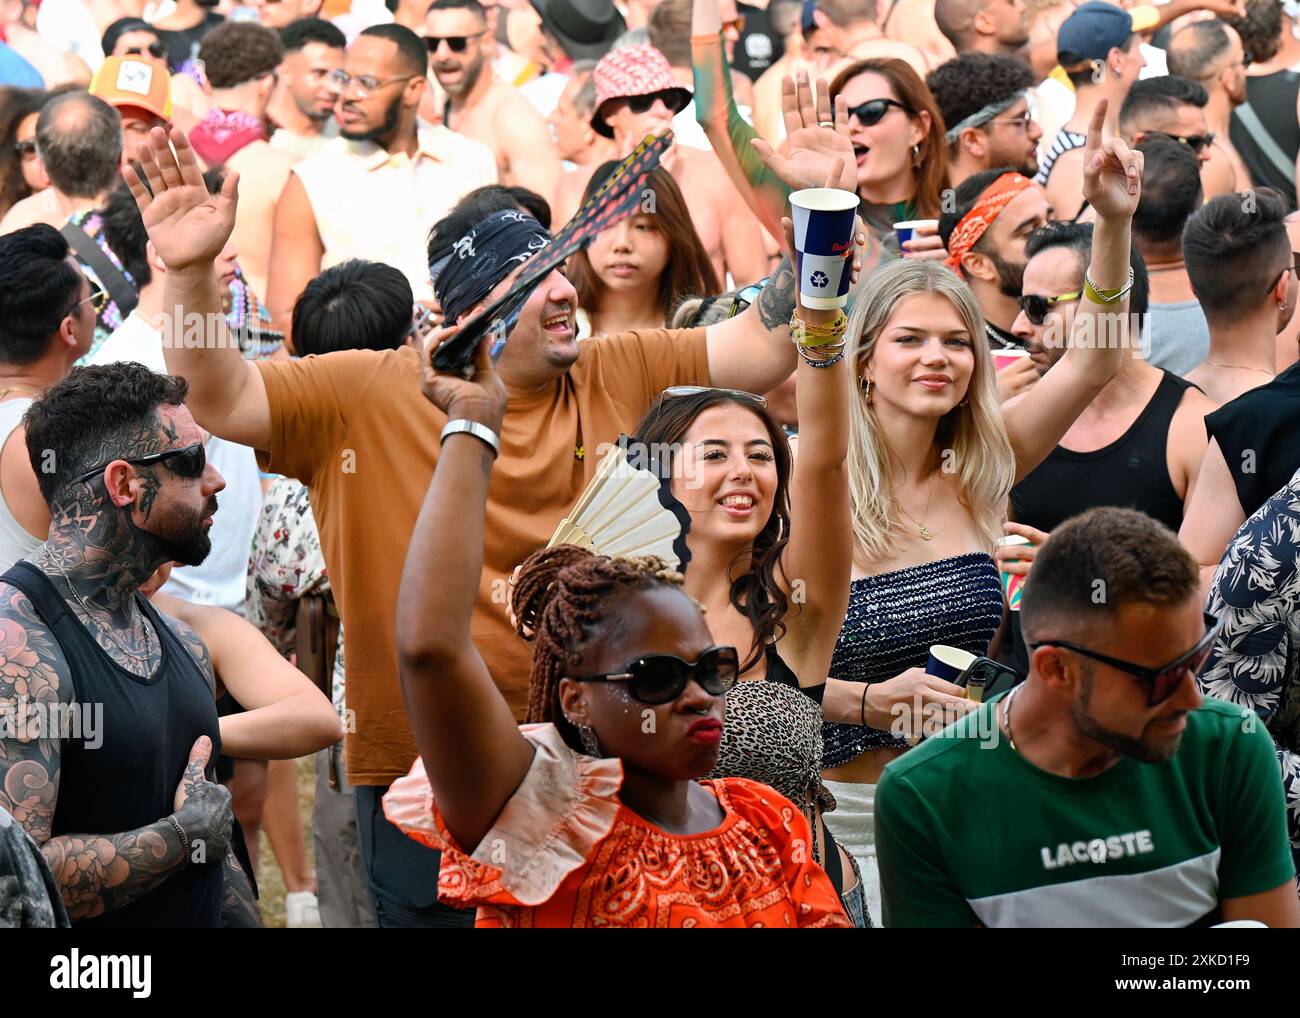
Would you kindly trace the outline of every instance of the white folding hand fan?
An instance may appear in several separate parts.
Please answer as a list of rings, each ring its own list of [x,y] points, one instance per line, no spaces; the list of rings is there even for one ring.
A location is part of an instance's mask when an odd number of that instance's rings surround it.
[[[684,571],[690,556],[686,540],[689,529],[689,515],[671,493],[669,480],[628,460],[625,436],[620,436],[620,442],[605,455],[596,473],[569,514],[562,520],[547,547],[570,543],[601,555],[630,557],[645,555],[657,555],[679,571]]]

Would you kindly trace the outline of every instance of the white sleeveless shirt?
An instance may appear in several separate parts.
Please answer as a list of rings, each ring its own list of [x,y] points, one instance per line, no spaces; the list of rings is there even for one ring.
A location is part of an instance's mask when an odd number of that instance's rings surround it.
[[[27,557],[43,543],[45,539],[32,536],[16,519],[7,504],[2,491],[0,491],[0,572],[6,571],[16,562]],[[22,418],[27,408],[35,401],[31,398],[22,398],[0,403],[0,449],[4,446],[15,429],[20,426]],[[13,456],[26,455],[26,448],[10,451]]]

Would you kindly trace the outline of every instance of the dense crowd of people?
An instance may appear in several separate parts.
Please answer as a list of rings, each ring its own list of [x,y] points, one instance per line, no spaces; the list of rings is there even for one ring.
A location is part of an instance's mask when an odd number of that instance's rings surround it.
[[[1300,6],[1284,0],[408,0],[21,0],[0,23],[0,925],[97,927],[756,926],[1300,926],[1300,540],[1300,210]],[[844,306],[809,294],[801,195],[848,195]],[[462,370],[439,369],[452,343],[512,296]],[[607,218],[648,136],[664,144],[629,205]],[[667,510],[673,555],[619,536]],[[600,492],[610,507],[582,541],[565,528]],[[602,488],[616,459],[653,488]],[[263,900],[273,871],[286,888],[282,917]],[[584,226],[578,249],[551,246],[570,225]]]

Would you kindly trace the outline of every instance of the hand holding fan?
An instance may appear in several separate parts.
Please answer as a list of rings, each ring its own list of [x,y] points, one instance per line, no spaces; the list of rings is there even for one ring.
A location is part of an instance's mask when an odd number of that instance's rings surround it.
[[[655,555],[683,573],[690,557],[686,541],[689,530],[689,515],[671,493],[669,479],[635,465],[627,459],[626,436],[620,436],[620,442],[605,455],[597,471],[568,515],[561,521],[547,547],[570,544],[589,549],[597,554],[628,557]]]

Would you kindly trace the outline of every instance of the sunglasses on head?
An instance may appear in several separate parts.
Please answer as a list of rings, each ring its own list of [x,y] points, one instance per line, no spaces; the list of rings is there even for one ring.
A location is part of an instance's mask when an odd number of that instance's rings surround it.
[[[863,126],[872,126],[880,122],[887,113],[891,107],[896,107],[912,117],[913,112],[909,107],[902,103],[889,98],[881,98],[867,101],[855,107],[848,108],[847,113],[849,117],[856,117]]]
[[[675,114],[680,112],[686,105],[680,92],[675,90],[663,90],[646,95],[631,96],[624,99],[632,113],[639,115],[646,113],[652,108],[656,100],[662,100],[665,106]]]
[[[145,47],[134,46],[128,47],[124,50],[122,55],[127,56],[144,56],[146,53],[155,58],[161,59],[164,55],[166,51],[164,46],[159,42],[154,42]]]
[[[206,470],[206,452],[202,442],[188,446],[164,451],[146,456],[133,458],[119,457],[123,461],[134,465],[143,466],[160,463],[179,477],[190,479],[199,479]],[[106,463],[86,472],[74,479],[73,483],[79,483],[97,476],[101,476],[108,464]]]
[[[483,36],[484,31],[466,36],[449,36],[445,37],[433,36],[427,36],[425,41],[429,52],[434,53],[438,50],[440,43],[445,42],[452,53],[462,53],[466,51],[469,41]]]
[[[1179,142],[1193,153],[1198,156],[1207,148],[1212,145],[1217,136],[1211,131],[1203,135],[1183,136],[1161,131],[1152,131],[1148,134],[1163,136]]]
[[[1081,292],[1073,292],[1050,297],[1034,294],[1026,294],[1017,298],[1018,304],[1025,314],[1030,323],[1036,326],[1043,325],[1047,315],[1053,306],[1060,303],[1071,303],[1079,300],[1082,296]]]
[[[1224,621],[1208,613],[1203,613],[1207,631],[1200,641],[1190,650],[1166,665],[1158,668],[1151,668],[1111,657],[1062,641],[1040,641],[1030,645],[1031,651],[1045,646],[1069,650],[1114,668],[1134,677],[1148,687],[1148,707],[1154,707],[1168,699],[1178,690],[1187,672],[1196,676],[1209,658]]]
[[[739,290],[735,296],[728,314],[728,318],[733,318],[742,313],[754,302],[765,287],[771,282],[771,276],[762,279]]]
[[[673,386],[662,391],[656,414],[660,413],[665,399],[683,397],[707,393],[720,393],[742,403],[762,408],[767,408],[767,401],[765,396],[742,390],[716,387],[698,386]]]
[[[739,659],[737,649],[731,646],[715,646],[704,650],[693,664],[673,655],[647,655],[628,663],[623,671],[584,676],[573,680],[580,682],[626,682],[629,695],[640,703],[656,706],[672,702],[680,696],[692,678],[711,696],[722,696],[737,683]]]

